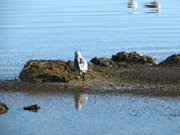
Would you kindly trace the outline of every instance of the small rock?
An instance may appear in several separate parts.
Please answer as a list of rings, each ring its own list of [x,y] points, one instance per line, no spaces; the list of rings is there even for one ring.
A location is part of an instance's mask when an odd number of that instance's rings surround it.
[[[124,52],[119,52],[115,55],[112,55],[112,56],[111,60],[115,62],[125,61],[129,59],[128,58],[129,54],[128,53],[123,51]]]
[[[8,109],[7,105],[3,103],[0,102],[0,111],[7,111]]]
[[[0,102],[0,115],[1,115],[7,112],[9,108],[8,108],[6,104]]]
[[[89,61],[95,65],[97,65],[105,67],[110,67],[115,66],[115,63],[111,60],[107,58],[100,58],[96,57],[90,60],[92,61]]]
[[[40,105],[39,107],[36,103],[35,105],[31,105],[23,108],[25,109],[23,110],[28,110],[34,112],[38,112],[39,108],[40,110]]]
[[[170,56],[165,60],[163,61],[158,64],[160,66],[180,66],[180,54],[174,54]]]
[[[147,63],[150,64],[154,64],[154,59],[152,57],[143,55],[135,51],[133,52],[128,53],[126,52],[120,52],[115,55],[112,55],[112,56],[111,60],[117,63],[122,62],[132,63],[137,64],[143,64]]]

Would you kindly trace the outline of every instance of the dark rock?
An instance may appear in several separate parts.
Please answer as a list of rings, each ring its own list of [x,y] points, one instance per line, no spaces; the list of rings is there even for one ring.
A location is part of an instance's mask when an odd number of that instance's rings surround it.
[[[1,115],[7,112],[9,108],[8,108],[6,104],[0,102],[0,115]]]
[[[170,56],[165,60],[158,64],[160,66],[180,66],[180,54],[174,54]]]
[[[100,58],[96,57],[90,60],[92,61],[89,61],[95,65],[106,67],[112,67],[116,65],[115,62],[114,62],[111,60],[107,58]]]
[[[55,60],[29,60],[24,66],[21,72],[19,77],[21,81],[32,82],[66,82],[71,79],[71,78],[70,74],[74,75],[73,70],[74,72],[73,63],[69,61],[68,62]]]
[[[3,103],[0,102],[0,111],[3,110],[7,111],[8,109],[7,105]]]
[[[31,105],[23,108],[25,109],[23,110],[28,110],[34,112],[38,112],[39,108],[40,110],[40,105],[39,107],[36,103],[35,105]]]
[[[154,64],[154,59],[152,57],[148,56],[142,55],[139,53],[135,51],[133,52],[128,53],[126,52],[120,52],[115,55],[112,56],[111,60],[117,63],[120,62],[124,62],[136,64],[146,64],[146,63],[150,64]]]

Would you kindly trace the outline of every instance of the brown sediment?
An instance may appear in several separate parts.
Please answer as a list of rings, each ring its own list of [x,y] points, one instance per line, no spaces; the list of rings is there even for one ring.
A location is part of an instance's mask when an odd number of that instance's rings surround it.
[[[135,52],[127,54],[126,52],[115,54],[111,60],[106,58],[96,58],[92,61],[96,62],[93,64],[89,64],[89,69],[86,75],[86,79],[81,78],[78,74],[73,67],[73,62],[69,61],[47,60],[33,60],[26,63],[20,74],[20,81],[8,81],[0,82],[0,90],[35,91],[33,92],[44,91],[58,92],[79,91],[88,91],[92,92],[96,90],[102,86],[111,86],[112,90],[111,92],[118,92],[113,90],[116,89],[116,86],[123,86],[127,90],[122,91],[118,91],[121,93],[128,93],[148,95],[165,96],[180,96],[180,66],[173,64],[176,66],[160,66],[155,64],[151,56],[143,56]]]

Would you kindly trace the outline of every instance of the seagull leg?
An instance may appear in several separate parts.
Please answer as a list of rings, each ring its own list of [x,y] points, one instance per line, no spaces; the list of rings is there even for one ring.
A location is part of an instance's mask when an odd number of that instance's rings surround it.
[[[85,73],[83,73],[82,76],[83,81],[85,81]]]

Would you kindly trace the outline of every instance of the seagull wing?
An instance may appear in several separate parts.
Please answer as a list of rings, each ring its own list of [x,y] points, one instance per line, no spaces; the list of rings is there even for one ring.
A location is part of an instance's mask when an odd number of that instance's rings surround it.
[[[85,59],[83,57],[79,57],[78,61],[79,67],[79,68],[82,72],[86,72],[88,69],[87,63]]]

